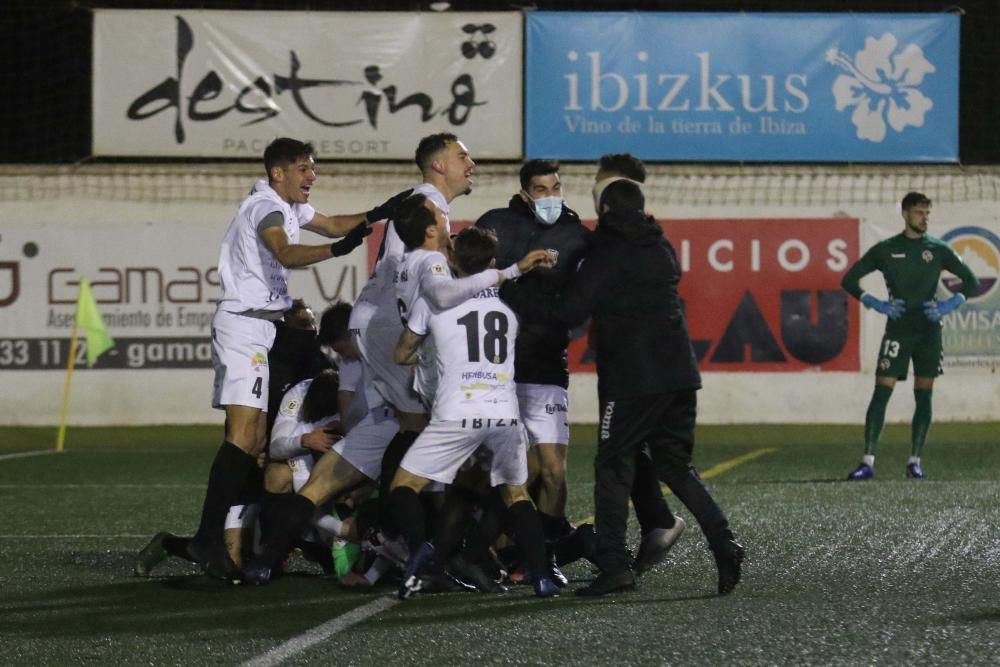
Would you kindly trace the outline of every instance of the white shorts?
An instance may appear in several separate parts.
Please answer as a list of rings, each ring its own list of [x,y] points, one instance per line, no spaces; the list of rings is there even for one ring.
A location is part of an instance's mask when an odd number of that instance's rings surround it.
[[[414,389],[414,372],[412,367],[395,364],[394,351],[403,327],[395,307],[379,307],[367,302],[359,301],[352,311],[349,325],[354,337],[354,343],[368,371],[372,386],[381,399],[399,412],[419,414],[428,412]],[[377,403],[369,397],[369,406]]]
[[[462,465],[481,445],[492,451],[491,484],[495,486],[502,484],[514,486],[525,484],[527,477],[526,439],[523,427],[518,420],[506,419],[467,418],[463,420],[442,422],[433,420],[418,437],[404,457],[400,467],[417,476],[446,484],[451,483]]]
[[[549,385],[518,383],[516,388],[521,418],[528,433],[529,445],[546,444],[568,445],[569,439],[568,406],[568,390],[557,385]]]
[[[371,480],[377,480],[381,473],[382,458],[388,445],[399,430],[399,424],[387,408],[383,407],[371,411],[340,440],[332,447],[336,452],[356,469]]]
[[[239,405],[267,410],[269,377],[268,353],[275,339],[276,329],[272,321],[217,310],[212,322],[212,362],[215,373],[212,402],[212,407],[221,409],[228,405]]]

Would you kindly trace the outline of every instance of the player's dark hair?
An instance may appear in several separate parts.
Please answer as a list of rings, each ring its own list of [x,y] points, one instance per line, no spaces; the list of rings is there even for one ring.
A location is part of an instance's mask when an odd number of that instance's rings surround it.
[[[609,172],[614,175],[619,175],[640,183],[644,183],[646,179],[646,169],[644,163],[638,158],[628,153],[609,153],[600,157],[598,164],[599,170]]]
[[[403,200],[399,207],[393,224],[397,234],[409,251],[422,246],[426,238],[426,229],[436,224],[435,215],[425,204],[427,196],[421,193],[416,193]]]
[[[471,226],[462,230],[454,239],[454,255],[456,263],[461,271],[467,275],[478,273],[488,268],[496,254],[497,244],[496,234],[491,230]]]
[[[901,209],[905,212],[916,206],[931,206],[931,199],[919,192],[910,192],[904,196],[901,203]]]
[[[265,171],[269,180],[273,167],[285,168],[294,162],[314,156],[315,150],[312,144],[289,138],[283,137],[275,140],[265,148],[264,159]]]
[[[643,211],[645,206],[645,199],[641,187],[636,183],[629,180],[620,180],[611,183],[604,189],[599,203],[601,210],[606,205],[610,211],[625,212]]]
[[[351,304],[341,301],[337,301],[328,306],[322,313],[317,341],[321,345],[332,346],[333,344],[350,336],[349,321],[352,309]]]
[[[315,376],[305,394],[299,414],[300,421],[307,423],[315,422],[338,413],[337,395],[339,390],[339,375],[332,369],[325,369]]]
[[[457,142],[458,138],[455,134],[449,133],[437,133],[423,138],[419,143],[415,153],[415,161],[422,174],[428,169],[435,155],[446,148],[451,143]]]
[[[299,298],[293,300],[291,307],[284,313],[284,321],[286,326],[293,329],[310,330],[314,330],[315,326],[315,321],[310,315],[310,308],[303,299]]]
[[[524,163],[520,170],[519,176],[522,189],[527,190],[533,177],[559,173],[560,164],[557,160],[539,159],[533,159]]]

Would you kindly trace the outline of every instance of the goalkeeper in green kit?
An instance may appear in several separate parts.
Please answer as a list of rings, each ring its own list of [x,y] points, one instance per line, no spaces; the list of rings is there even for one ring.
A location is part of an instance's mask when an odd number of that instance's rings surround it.
[[[886,329],[879,349],[874,391],[865,418],[865,452],[862,463],[848,475],[848,480],[865,480],[874,478],[875,451],[883,426],[887,404],[897,381],[906,378],[911,358],[913,363],[915,408],[911,433],[911,455],[906,468],[906,478],[924,479],[920,456],[932,419],[932,392],[934,380],[941,373],[942,347],[942,318],[957,308],[976,292],[980,282],[958,255],[944,242],[926,234],[931,204],[930,199],[921,193],[910,192],[902,199],[901,208],[905,226],[902,232],[874,245],[846,272],[841,283],[843,288],[869,308],[887,316]],[[961,292],[943,301],[934,300],[942,270],[948,270],[962,281]],[[859,279],[875,271],[882,272],[888,291],[888,300],[883,301],[861,289]]]

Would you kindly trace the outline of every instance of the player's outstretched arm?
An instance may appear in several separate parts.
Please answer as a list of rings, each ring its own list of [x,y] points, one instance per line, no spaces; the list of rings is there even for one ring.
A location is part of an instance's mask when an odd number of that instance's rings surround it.
[[[395,195],[379,205],[363,213],[346,214],[329,216],[316,212],[313,218],[303,228],[330,238],[338,238],[346,235],[360,224],[365,223],[371,224],[380,221],[394,218],[400,203],[413,192],[412,188]]]
[[[329,244],[318,245],[290,244],[283,228],[277,227],[270,227],[263,229],[260,233],[261,240],[279,263],[286,268],[294,268],[308,266],[333,257],[346,255],[361,244],[365,236],[371,233],[371,228],[365,223],[354,228],[342,240]]]

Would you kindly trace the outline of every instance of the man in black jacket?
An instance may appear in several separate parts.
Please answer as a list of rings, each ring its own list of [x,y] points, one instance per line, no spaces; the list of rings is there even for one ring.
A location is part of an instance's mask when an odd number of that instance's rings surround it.
[[[635,587],[635,579],[628,562],[625,540],[629,495],[635,472],[637,450],[646,442],[658,474],[695,517],[704,532],[719,569],[718,593],[730,593],[739,581],[744,549],[734,539],[726,518],[691,466],[696,414],[696,393],[702,384],[688,334],[682,301],[677,290],[681,272],[674,250],[657,223],[643,212],[645,202],[640,185],[627,179],[602,180],[594,189],[600,215],[595,237],[580,266],[559,299],[547,302],[511,283],[500,292],[517,310],[550,311],[571,327],[593,317],[596,337],[600,421],[598,451],[595,461],[595,521],[599,544],[595,559],[602,571],[594,582],[576,593],[583,595],[601,595]]]
[[[529,487],[538,479],[536,502],[542,518],[546,540],[552,542],[569,534],[573,529],[565,517],[566,494],[566,452],[569,439],[567,348],[570,334],[567,326],[518,313],[521,321],[515,354],[515,377],[522,421],[529,434]],[[533,293],[555,297],[564,289],[584,253],[590,232],[563,200],[558,161],[535,159],[526,162],[520,170],[520,191],[512,197],[507,207],[489,210],[475,223],[477,227],[494,231],[498,240],[496,267],[502,269],[515,263],[531,250],[544,249],[556,258],[552,267],[541,267],[519,278],[523,288]]]

